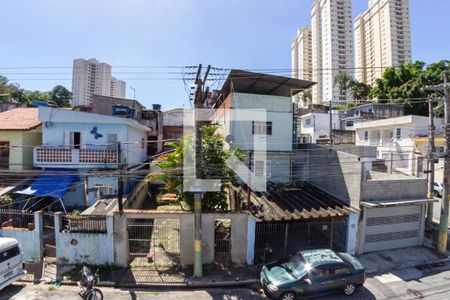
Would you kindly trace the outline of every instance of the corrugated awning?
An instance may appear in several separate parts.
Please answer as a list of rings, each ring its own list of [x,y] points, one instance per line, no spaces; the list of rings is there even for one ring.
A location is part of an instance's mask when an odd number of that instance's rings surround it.
[[[260,192],[252,193],[251,202],[257,209],[251,209],[251,213],[257,218],[263,221],[278,221],[297,220],[319,218],[342,217],[359,211],[359,209],[351,207],[337,198],[309,184],[305,184],[302,188],[299,188],[280,191]]]

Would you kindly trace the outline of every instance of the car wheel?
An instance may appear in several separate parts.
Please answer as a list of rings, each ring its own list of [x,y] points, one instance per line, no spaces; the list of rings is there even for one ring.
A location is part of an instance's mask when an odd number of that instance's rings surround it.
[[[348,296],[353,295],[356,290],[356,285],[352,283],[350,283],[346,285],[343,289],[344,294]]]
[[[294,292],[290,291],[288,292],[286,292],[281,295],[280,300],[295,300],[296,298],[296,294]]]

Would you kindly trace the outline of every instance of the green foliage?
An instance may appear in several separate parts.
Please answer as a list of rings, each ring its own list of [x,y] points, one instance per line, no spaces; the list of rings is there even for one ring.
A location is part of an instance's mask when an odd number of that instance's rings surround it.
[[[353,99],[358,100],[366,100],[369,98],[369,94],[371,89],[370,85],[364,84],[366,83],[355,81],[357,80],[352,80],[350,84],[349,90],[351,95]]]
[[[47,102],[55,106],[60,107],[65,107],[70,106],[70,100],[72,96],[71,92],[64,87],[60,85],[55,86],[52,91],[48,91],[44,92],[35,90],[34,91],[22,89],[16,84],[10,83],[7,77],[0,75],[0,102],[9,102],[26,103],[30,104],[34,101],[40,101]]]
[[[218,179],[222,181],[221,190],[217,192],[210,192],[204,193],[203,210],[224,210],[228,209],[227,196],[225,189],[227,183],[235,180],[234,174],[227,166],[227,160],[231,154],[236,155],[239,159],[243,159],[244,155],[241,150],[224,150],[224,143],[222,138],[215,134],[218,126],[212,125],[204,125],[201,130],[202,132],[202,155],[201,168],[204,178],[209,179]],[[193,194],[182,191],[183,181],[183,150],[186,145],[187,141],[179,143],[166,143],[173,148],[173,152],[161,156],[153,165],[159,167],[161,171],[157,173],[150,174],[147,179],[150,181],[155,180],[161,180],[165,182],[165,192],[178,194],[178,200],[186,202],[191,209],[193,206]]]
[[[414,100],[414,98],[424,98],[436,96],[434,92],[430,91],[425,91],[424,87],[428,85],[435,85],[443,83],[443,77],[442,73],[445,68],[450,62],[449,60],[443,60],[426,66],[425,62],[418,61],[394,67],[387,68],[381,78],[377,79],[376,83],[371,89],[369,95],[374,98],[377,98],[378,102],[383,103],[392,103],[403,104],[405,108],[405,114],[428,115],[428,105],[422,100]],[[435,110],[436,116],[442,116],[443,110],[439,105]]]
[[[312,93],[310,89],[303,91],[302,94],[302,100],[305,107],[307,107],[310,103],[311,105],[312,99]]]
[[[353,77],[347,73],[342,71],[341,71],[335,76],[334,81],[334,85],[338,85],[339,86],[340,94],[339,96],[340,100],[346,100],[345,97],[346,99],[347,92],[353,80]]]
[[[0,198],[0,203],[3,204],[11,204],[13,201],[11,196],[9,195],[1,195]]]

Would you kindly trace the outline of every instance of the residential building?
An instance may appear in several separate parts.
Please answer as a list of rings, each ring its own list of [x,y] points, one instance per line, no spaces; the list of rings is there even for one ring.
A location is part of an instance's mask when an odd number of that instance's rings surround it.
[[[112,77],[111,80],[111,87],[110,96],[112,97],[121,98],[125,98],[126,96],[126,82],[122,80],[119,80],[114,77]]]
[[[299,79],[307,80],[312,81],[312,38],[311,27],[302,27],[297,30],[297,36],[293,39],[291,47],[292,77]],[[307,106],[308,103],[303,103],[301,93],[299,93],[294,97],[293,101],[301,106]]]
[[[290,182],[290,157],[294,142],[293,125],[293,107],[291,98],[293,89],[299,92],[312,86],[313,82],[285,77],[237,70],[232,70],[223,86],[219,97],[214,106],[215,111],[212,121],[220,125],[218,133],[228,140],[229,136],[233,140],[227,145],[232,149],[241,149],[256,156],[257,148],[255,151],[254,138],[260,139],[266,146],[266,162],[253,159],[251,167],[259,168],[254,172],[266,177],[268,181],[279,182]],[[251,115],[254,110],[256,116],[258,111],[265,115],[266,121],[260,121]],[[241,115],[236,121],[233,117],[238,115],[240,109],[246,111],[245,116]]]
[[[321,141],[328,143],[330,134],[330,114],[328,113],[313,112],[300,116],[299,127],[299,143],[317,143]],[[338,111],[332,111],[332,130],[340,130],[340,122],[339,115]]]
[[[302,171],[298,185],[312,185],[332,195],[352,208],[356,209],[358,213],[349,216],[348,221],[355,230],[347,230],[347,242],[350,238],[353,248],[349,244],[348,249],[353,249],[357,254],[390,249],[424,245],[426,205],[436,200],[426,198],[427,179],[396,173],[392,173],[387,170],[382,171],[375,168],[379,163],[374,147],[332,147],[310,144],[302,145],[302,150],[295,159],[297,165],[296,168]]]
[[[163,140],[181,140],[183,137],[183,117],[185,109],[181,108],[177,108],[163,112]]]
[[[72,106],[88,106],[91,104],[94,95],[113,96],[118,96],[125,97],[125,84],[123,81],[115,79],[111,74],[112,70],[110,65],[99,61],[95,58],[87,60],[80,58],[74,60],[73,65],[72,90],[73,95],[72,102]]]
[[[340,95],[339,86],[335,84],[335,77],[340,72],[345,72],[353,77],[353,43],[352,20],[352,5],[351,0],[315,0],[311,10],[312,54],[312,65],[313,75],[312,80],[318,83],[313,88],[313,104],[327,103],[341,99],[348,99],[350,95]]]
[[[356,145],[363,146],[377,146],[377,157],[391,163],[391,170],[415,176],[423,176],[423,162],[426,155],[426,138],[428,134],[428,117],[413,115],[363,122],[359,123],[355,123],[356,137]],[[435,118],[434,120],[436,136],[444,132],[443,119]],[[437,146],[436,155],[442,152],[441,148]],[[436,144],[442,143],[437,140]]]
[[[369,8],[357,17],[354,22],[355,42],[355,51],[356,55],[355,65],[356,69],[355,74],[358,81],[371,85],[375,83],[375,80],[381,77],[387,67],[395,66],[406,63],[411,62],[411,38],[410,23],[409,0],[369,0]]]
[[[42,133],[41,122],[38,118],[38,108],[14,108],[13,109],[0,113],[0,169],[5,169],[11,171],[18,171],[31,170],[33,167],[33,147],[40,145],[42,140]]]
[[[346,130],[355,130],[355,123],[361,122],[365,122],[371,120],[385,119],[390,118],[399,117],[404,115],[404,109],[403,105],[395,104],[374,103],[370,103],[346,110],[341,118],[341,129]]]
[[[147,137],[150,129],[140,124],[134,119],[109,116],[51,107],[39,107],[39,121],[43,123],[42,134],[42,146],[34,148],[33,166],[45,169],[43,176],[54,177],[53,181],[66,184],[55,188],[59,191],[56,198],[63,198],[64,207],[85,207],[91,205],[101,198],[118,196],[119,169],[123,163],[129,170],[140,165],[147,160]],[[125,195],[139,179],[137,177],[124,177]],[[36,191],[32,188],[22,193],[31,196],[42,196],[41,188]]]

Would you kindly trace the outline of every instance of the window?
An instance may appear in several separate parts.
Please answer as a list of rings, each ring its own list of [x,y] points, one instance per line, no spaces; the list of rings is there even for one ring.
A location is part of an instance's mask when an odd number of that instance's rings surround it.
[[[252,164],[251,169],[254,173],[256,177],[263,177],[264,175],[268,178],[272,177],[271,176],[271,162],[270,160],[266,160],[265,164],[264,161],[260,160],[257,160]]]
[[[272,135],[272,122],[253,121],[252,122],[252,134],[255,135]]]
[[[364,134],[364,140],[367,141],[368,141],[369,137],[369,135],[368,131],[365,131]]]
[[[328,270],[324,267],[319,267],[312,270],[311,270],[309,278],[313,279],[325,277],[329,275],[329,274]]]
[[[107,144],[109,149],[112,150],[116,149],[118,145],[118,134],[116,133],[108,133],[107,136]]]
[[[97,199],[102,199],[106,197],[106,196],[113,195],[113,187],[109,185],[100,184],[96,184],[95,187],[96,192],[97,196]]]
[[[20,250],[18,246],[15,246],[15,247],[8,249],[0,253],[0,263],[1,263],[10,259],[16,256],[20,255]]]
[[[65,145],[69,145],[73,148],[76,149],[80,149],[81,143],[81,132],[64,132],[64,143]]]
[[[397,128],[396,131],[396,137],[397,139],[401,139],[401,128]]]
[[[307,119],[305,119],[305,125],[311,125],[311,119],[309,118]]]
[[[344,266],[337,266],[335,267],[330,269],[329,271],[330,275],[334,275],[349,274],[351,273],[351,271],[348,267]]]
[[[9,168],[9,161],[10,147],[10,143],[8,142],[0,141],[0,168]]]
[[[353,120],[351,121],[346,121],[346,127],[353,127],[354,125],[354,121]]]

